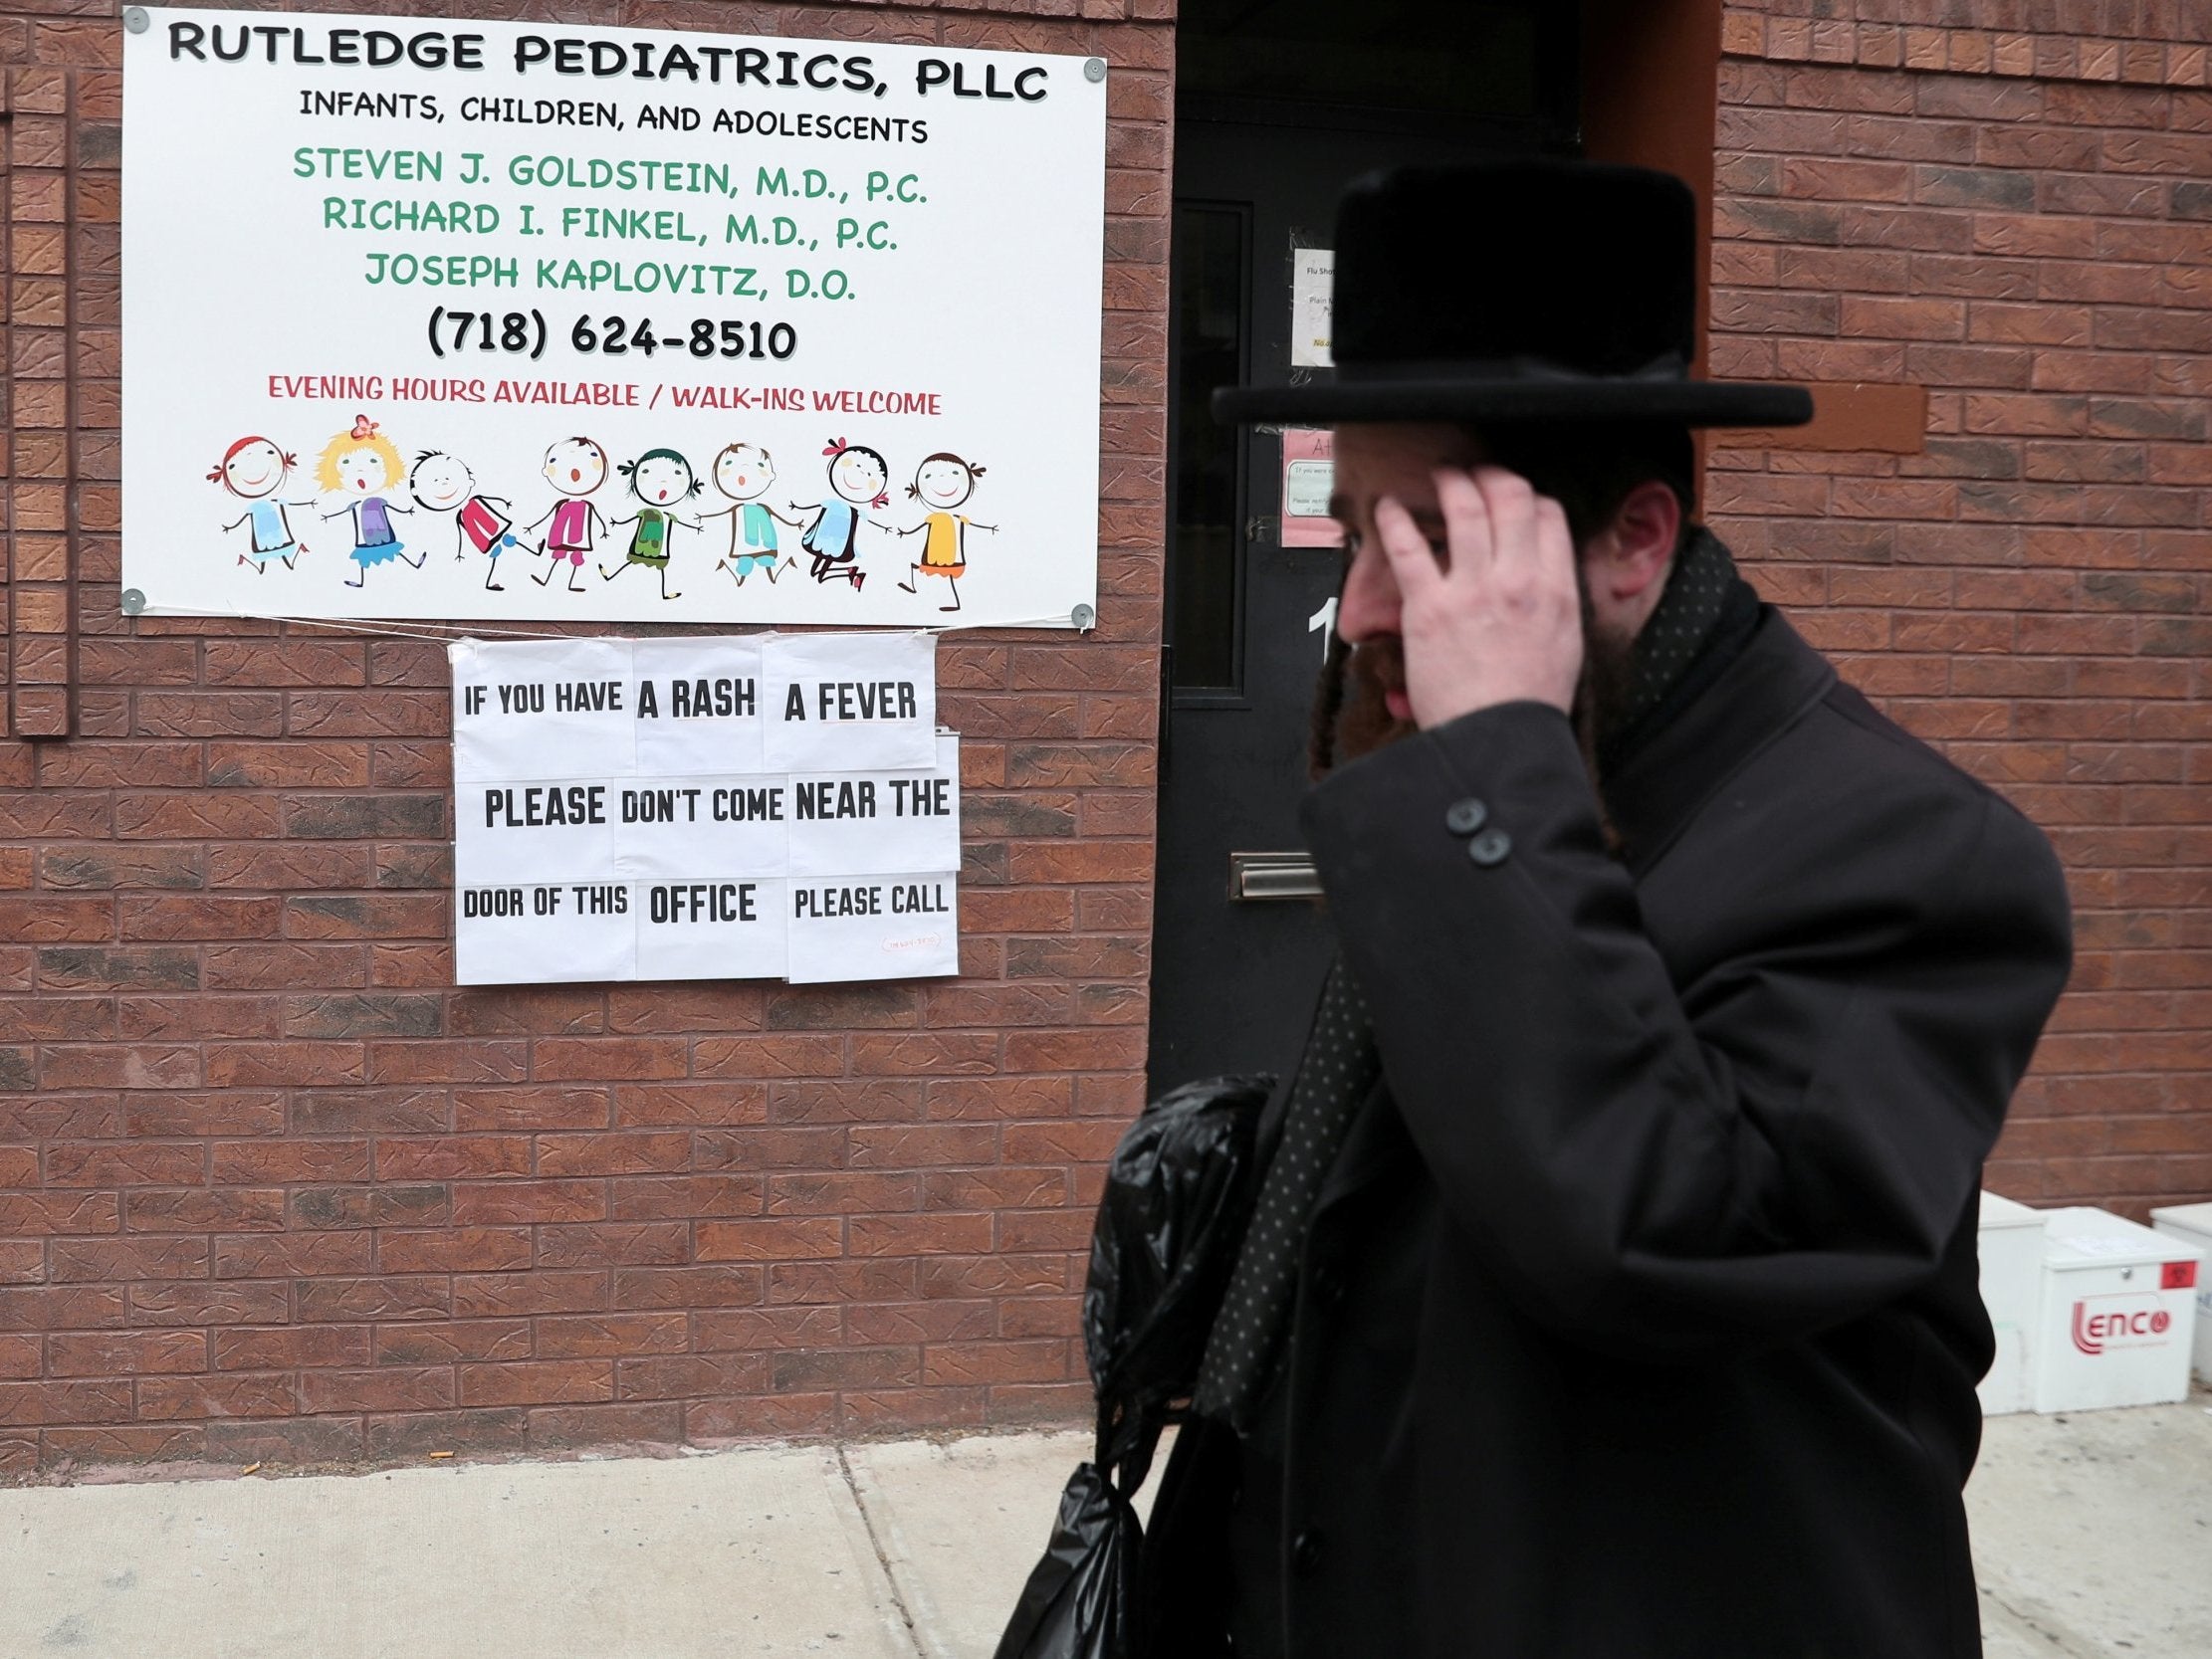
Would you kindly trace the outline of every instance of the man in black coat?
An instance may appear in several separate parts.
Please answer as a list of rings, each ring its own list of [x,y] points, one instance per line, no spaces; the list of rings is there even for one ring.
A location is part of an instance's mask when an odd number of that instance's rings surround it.
[[[1663,175],[1555,162],[1389,174],[1347,196],[1337,240],[1336,381],[1220,394],[1230,418],[1336,423],[1338,508],[1351,547],[1338,628],[1351,647],[1334,766],[1308,797],[1303,822],[1342,948],[1294,1084],[1270,1110],[1271,1161],[1158,1505],[1146,1555],[1154,1652],[1597,1659],[1965,1659],[1982,1651],[1961,1492],[1980,1437],[1974,1386],[1994,1351],[1976,1281],[1979,1171],[2071,960],[2066,890],[2045,839],[2005,802],[1880,717],[1736,576],[1720,543],[1687,523],[1690,426],[1790,424],[1810,414],[1802,390],[1690,380],[1693,233],[1689,193]]]

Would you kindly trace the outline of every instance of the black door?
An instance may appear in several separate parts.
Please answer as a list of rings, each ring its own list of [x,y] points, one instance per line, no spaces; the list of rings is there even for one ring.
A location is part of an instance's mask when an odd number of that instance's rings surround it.
[[[1149,1067],[1154,1092],[1215,1072],[1290,1068],[1332,946],[1296,825],[1306,780],[1308,713],[1332,622],[1343,557],[1309,514],[1284,515],[1286,473],[1296,509],[1326,496],[1326,435],[1218,427],[1207,408],[1215,386],[1246,380],[1280,383],[1334,372],[1293,362],[1293,298],[1299,271],[1330,245],[1336,196],[1350,179],[1381,167],[1525,148],[1572,148],[1573,35],[1541,5],[1438,6],[1431,1],[1187,0],[1182,11],[1171,275],[1168,599]]]

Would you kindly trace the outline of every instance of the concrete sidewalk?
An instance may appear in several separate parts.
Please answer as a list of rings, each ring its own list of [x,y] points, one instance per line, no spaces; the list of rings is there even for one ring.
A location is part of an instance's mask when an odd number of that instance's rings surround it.
[[[1007,1609],[1045,1540],[1059,1487],[1088,1437],[1062,1434],[824,1446],[765,1446],[671,1457],[432,1466],[346,1476],[122,1482],[0,1490],[0,1659],[700,1659],[822,1652],[857,1659],[989,1659]],[[1990,1659],[2201,1659],[2212,1652],[2212,1395],[2181,1406],[1991,1422],[1972,1499]]]

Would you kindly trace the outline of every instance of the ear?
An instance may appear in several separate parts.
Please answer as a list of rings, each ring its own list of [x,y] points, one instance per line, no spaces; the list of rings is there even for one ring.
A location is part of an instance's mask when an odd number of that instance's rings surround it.
[[[1633,487],[1606,526],[1585,549],[1585,564],[1593,587],[1617,608],[1648,611],[1655,604],[1678,543],[1683,519],[1681,503],[1669,487],[1654,479]]]

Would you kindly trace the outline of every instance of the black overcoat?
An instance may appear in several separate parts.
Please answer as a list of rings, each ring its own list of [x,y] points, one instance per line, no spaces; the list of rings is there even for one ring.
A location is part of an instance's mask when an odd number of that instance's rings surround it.
[[[1961,1492],[1979,1442],[1975,1386],[1994,1350],[1976,1285],[1979,1170],[2070,965],[2070,907],[2047,842],[2018,812],[1879,715],[1771,610],[1734,663],[1607,782],[1614,854],[1567,721],[1535,703],[1483,710],[1358,760],[1311,791],[1303,821],[1345,954],[1364,988],[1386,1072],[1323,1188],[1305,1250],[1288,1362],[1280,1567],[1289,1653],[1300,1659],[1419,1654],[1514,1659],[1964,1659],[1982,1651]],[[1160,1652],[1219,1654],[1221,1543],[1236,1477],[1234,1439],[1194,1424],[1177,1447],[1147,1545]],[[1447,809],[1471,798],[1511,841],[1501,860],[1478,862]]]

